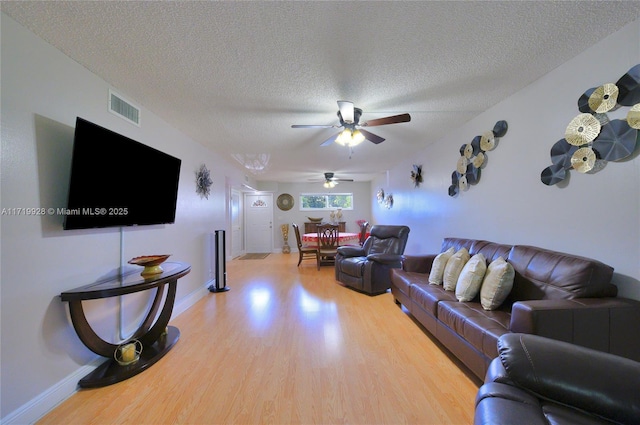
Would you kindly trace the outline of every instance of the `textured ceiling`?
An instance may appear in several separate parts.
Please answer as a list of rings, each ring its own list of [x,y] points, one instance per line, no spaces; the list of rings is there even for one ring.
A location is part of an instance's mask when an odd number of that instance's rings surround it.
[[[131,1],[47,2],[1,2],[3,11],[100,77],[132,101],[145,107],[199,142],[230,158],[269,158],[265,170],[246,170],[258,180],[299,181],[322,177],[324,171],[334,171],[337,177],[368,180],[442,137],[450,129],[464,123],[640,16],[640,2],[537,1],[419,2],[135,2]],[[388,140],[378,145],[366,142],[356,147],[349,159],[349,149],[335,145],[320,147],[337,129],[292,129],[291,124],[338,124],[336,100],[351,100],[364,111],[362,121],[407,112],[413,117],[411,122],[368,129]]]

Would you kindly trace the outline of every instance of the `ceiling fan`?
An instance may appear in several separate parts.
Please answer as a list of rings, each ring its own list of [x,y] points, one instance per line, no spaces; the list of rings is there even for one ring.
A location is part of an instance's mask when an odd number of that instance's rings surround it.
[[[320,146],[327,146],[334,142],[344,146],[352,147],[360,143],[365,140],[369,140],[373,143],[378,144],[384,141],[385,139],[361,128],[399,123],[408,122],[412,119],[408,113],[375,119],[367,122],[361,123],[359,121],[362,114],[362,109],[354,107],[353,102],[347,101],[337,101],[339,109],[337,113],[340,121],[340,125],[292,125],[292,128],[339,128],[343,126],[344,130],[323,142]]]
[[[338,183],[339,182],[352,182],[355,180],[351,179],[345,179],[337,178],[333,172],[325,172],[324,175],[324,180],[309,180],[312,181],[323,181],[323,186],[326,188],[331,188],[335,187]]]

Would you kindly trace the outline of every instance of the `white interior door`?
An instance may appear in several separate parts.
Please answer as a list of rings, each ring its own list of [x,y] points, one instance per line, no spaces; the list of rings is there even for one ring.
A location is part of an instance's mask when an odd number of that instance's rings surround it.
[[[265,194],[258,194],[246,193],[244,200],[246,253],[268,253],[272,252],[273,242],[273,196],[271,193]]]
[[[244,248],[242,242],[242,216],[241,193],[238,191],[232,189],[231,194],[231,252],[232,258],[239,257],[242,253]]]

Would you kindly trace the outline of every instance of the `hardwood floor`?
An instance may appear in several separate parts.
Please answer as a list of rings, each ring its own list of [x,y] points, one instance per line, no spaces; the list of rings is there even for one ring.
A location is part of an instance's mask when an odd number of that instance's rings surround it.
[[[81,390],[40,420],[40,424],[283,424],[295,423],[336,424],[471,424],[473,420],[474,398],[480,382],[467,373],[414,322],[406,311],[395,304],[390,293],[372,297],[342,287],[334,280],[333,267],[323,267],[318,272],[315,261],[305,261],[297,268],[298,255],[272,254],[264,260],[232,260],[227,266],[229,292],[208,295],[170,323],[181,329],[181,339],[171,352],[150,369],[124,382],[98,389]]]

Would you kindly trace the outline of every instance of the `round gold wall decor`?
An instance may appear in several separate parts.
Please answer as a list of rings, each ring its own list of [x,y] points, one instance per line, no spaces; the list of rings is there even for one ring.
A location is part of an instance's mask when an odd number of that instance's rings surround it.
[[[283,211],[287,211],[291,209],[294,205],[294,200],[293,198],[290,194],[284,193],[280,195],[279,195],[276,202],[279,209]]]
[[[484,153],[480,152],[472,159],[472,163],[475,168],[481,168],[485,161],[485,157]]]
[[[464,153],[464,157],[468,159],[470,159],[473,155],[473,146],[470,144],[466,144],[468,145],[465,145]]]
[[[566,141],[575,146],[581,146],[591,142],[597,137],[601,129],[601,125],[598,119],[592,115],[587,113],[583,113],[575,117],[569,124],[566,129],[565,136]]]
[[[459,178],[458,185],[460,191],[466,191],[468,187],[467,177],[463,175]]]
[[[619,92],[618,88],[615,84],[607,83],[595,89],[593,93],[590,95],[588,103],[591,110],[597,113],[604,113],[613,109],[616,105]]]
[[[468,159],[464,156],[460,156],[457,163],[456,170],[461,174],[467,173],[466,172],[468,163]]]
[[[494,149],[495,147],[495,139],[494,135],[492,131],[487,131],[481,136],[480,143],[480,148],[484,151],[490,151]]]
[[[639,103],[632,106],[629,111],[626,118],[627,122],[631,128],[638,129],[640,129],[640,103]]]
[[[586,147],[577,150],[573,155],[571,159],[571,163],[573,168],[577,171],[581,173],[586,173],[591,170],[594,166],[596,159],[596,155],[594,151],[590,147]]]

